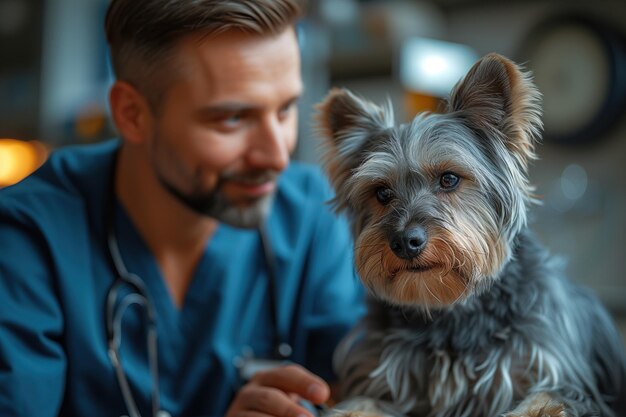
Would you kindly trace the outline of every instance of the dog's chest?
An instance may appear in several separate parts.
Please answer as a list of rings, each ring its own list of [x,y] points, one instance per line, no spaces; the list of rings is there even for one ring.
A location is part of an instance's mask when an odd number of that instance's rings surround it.
[[[398,316],[393,321],[398,320],[388,332],[377,375],[385,378],[394,397],[406,413],[413,415],[456,415],[452,410],[475,410],[471,415],[482,413],[494,413],[510,404],[522,393],[516,391],[520,385],[515,383],[530,365],[530,356],[519,353],[526,350],[521,339],[503,316],[496,314],[490,315],[482,311],[476,314],[458,315],[447,315],[436,317],[431,321],[416,317]]]

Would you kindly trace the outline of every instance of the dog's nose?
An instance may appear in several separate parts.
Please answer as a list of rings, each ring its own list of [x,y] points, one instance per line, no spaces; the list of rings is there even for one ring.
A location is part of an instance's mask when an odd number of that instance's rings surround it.
[[[397,256],[403,259],[410,260],[419,255],[425,247],[427,242],[427,234],[424,228],[420,226],[413,226],[395,234],[390,241],[390,248]]]

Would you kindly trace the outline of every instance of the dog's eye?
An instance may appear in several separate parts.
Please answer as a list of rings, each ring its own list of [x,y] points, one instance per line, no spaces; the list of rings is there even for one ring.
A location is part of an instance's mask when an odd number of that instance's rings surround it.
[[[443,174],[440,179],[440,186],[445,190],[450,190],[455,189],[458,185],[460,181],[460,178],[456,174],[448,172]]]
[[[393,192],[391,189],[384,187],[378,187],[375,192],[378,202],[384,205],[388,204],[393,198],[394,197]]]

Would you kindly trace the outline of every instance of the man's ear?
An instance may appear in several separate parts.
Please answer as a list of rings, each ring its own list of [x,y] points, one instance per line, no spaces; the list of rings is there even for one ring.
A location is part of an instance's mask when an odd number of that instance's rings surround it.
[[[392,127],[394,122],[393,111],[390,104],[383,108],[376,105],[355,95],[346,89],[332,89],[323,101],[316,106],[318,127],[323,140],[322,145],[324,152],[323,161],[328,174],[336,189],[339,183],[343,182],[349,171],[361,162],[363,152],[369,140],[374,138],[383,131]]]
[[[152,125],[152,112],[147,100],[137,89],[127,82],[123,81],[116,81],[111,88],[109,94],[109,99],[112,118],[121,137],[130,143],[137,144],[144,142],[151,133]]]
[[[448,100],[448,112],[457,112],[472,129],[484,133],[487,138],[497,137],[501,138],[508,150],[512,152],[523,168],[527,167],[528,160],[534,158],[534,145],[540,134],[542,128],[541,113],[541,95],[531,80],[530,73],[522,71],[520,67],[503,56],[493,53],[485,56],[472,67],[464,78],[453,89]]]

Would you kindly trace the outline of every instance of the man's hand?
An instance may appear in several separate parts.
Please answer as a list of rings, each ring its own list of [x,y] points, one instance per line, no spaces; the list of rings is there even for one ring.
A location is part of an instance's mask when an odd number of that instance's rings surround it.
[[[328,400],[330,393],[329,387],[325,381],[298,365],[287,365],[266,371],[259,372],[239,391],[229,409],[226,417],[313,417],[310,412],[297,403],[299,399],[305,399],[315,404],[319,404]]]

